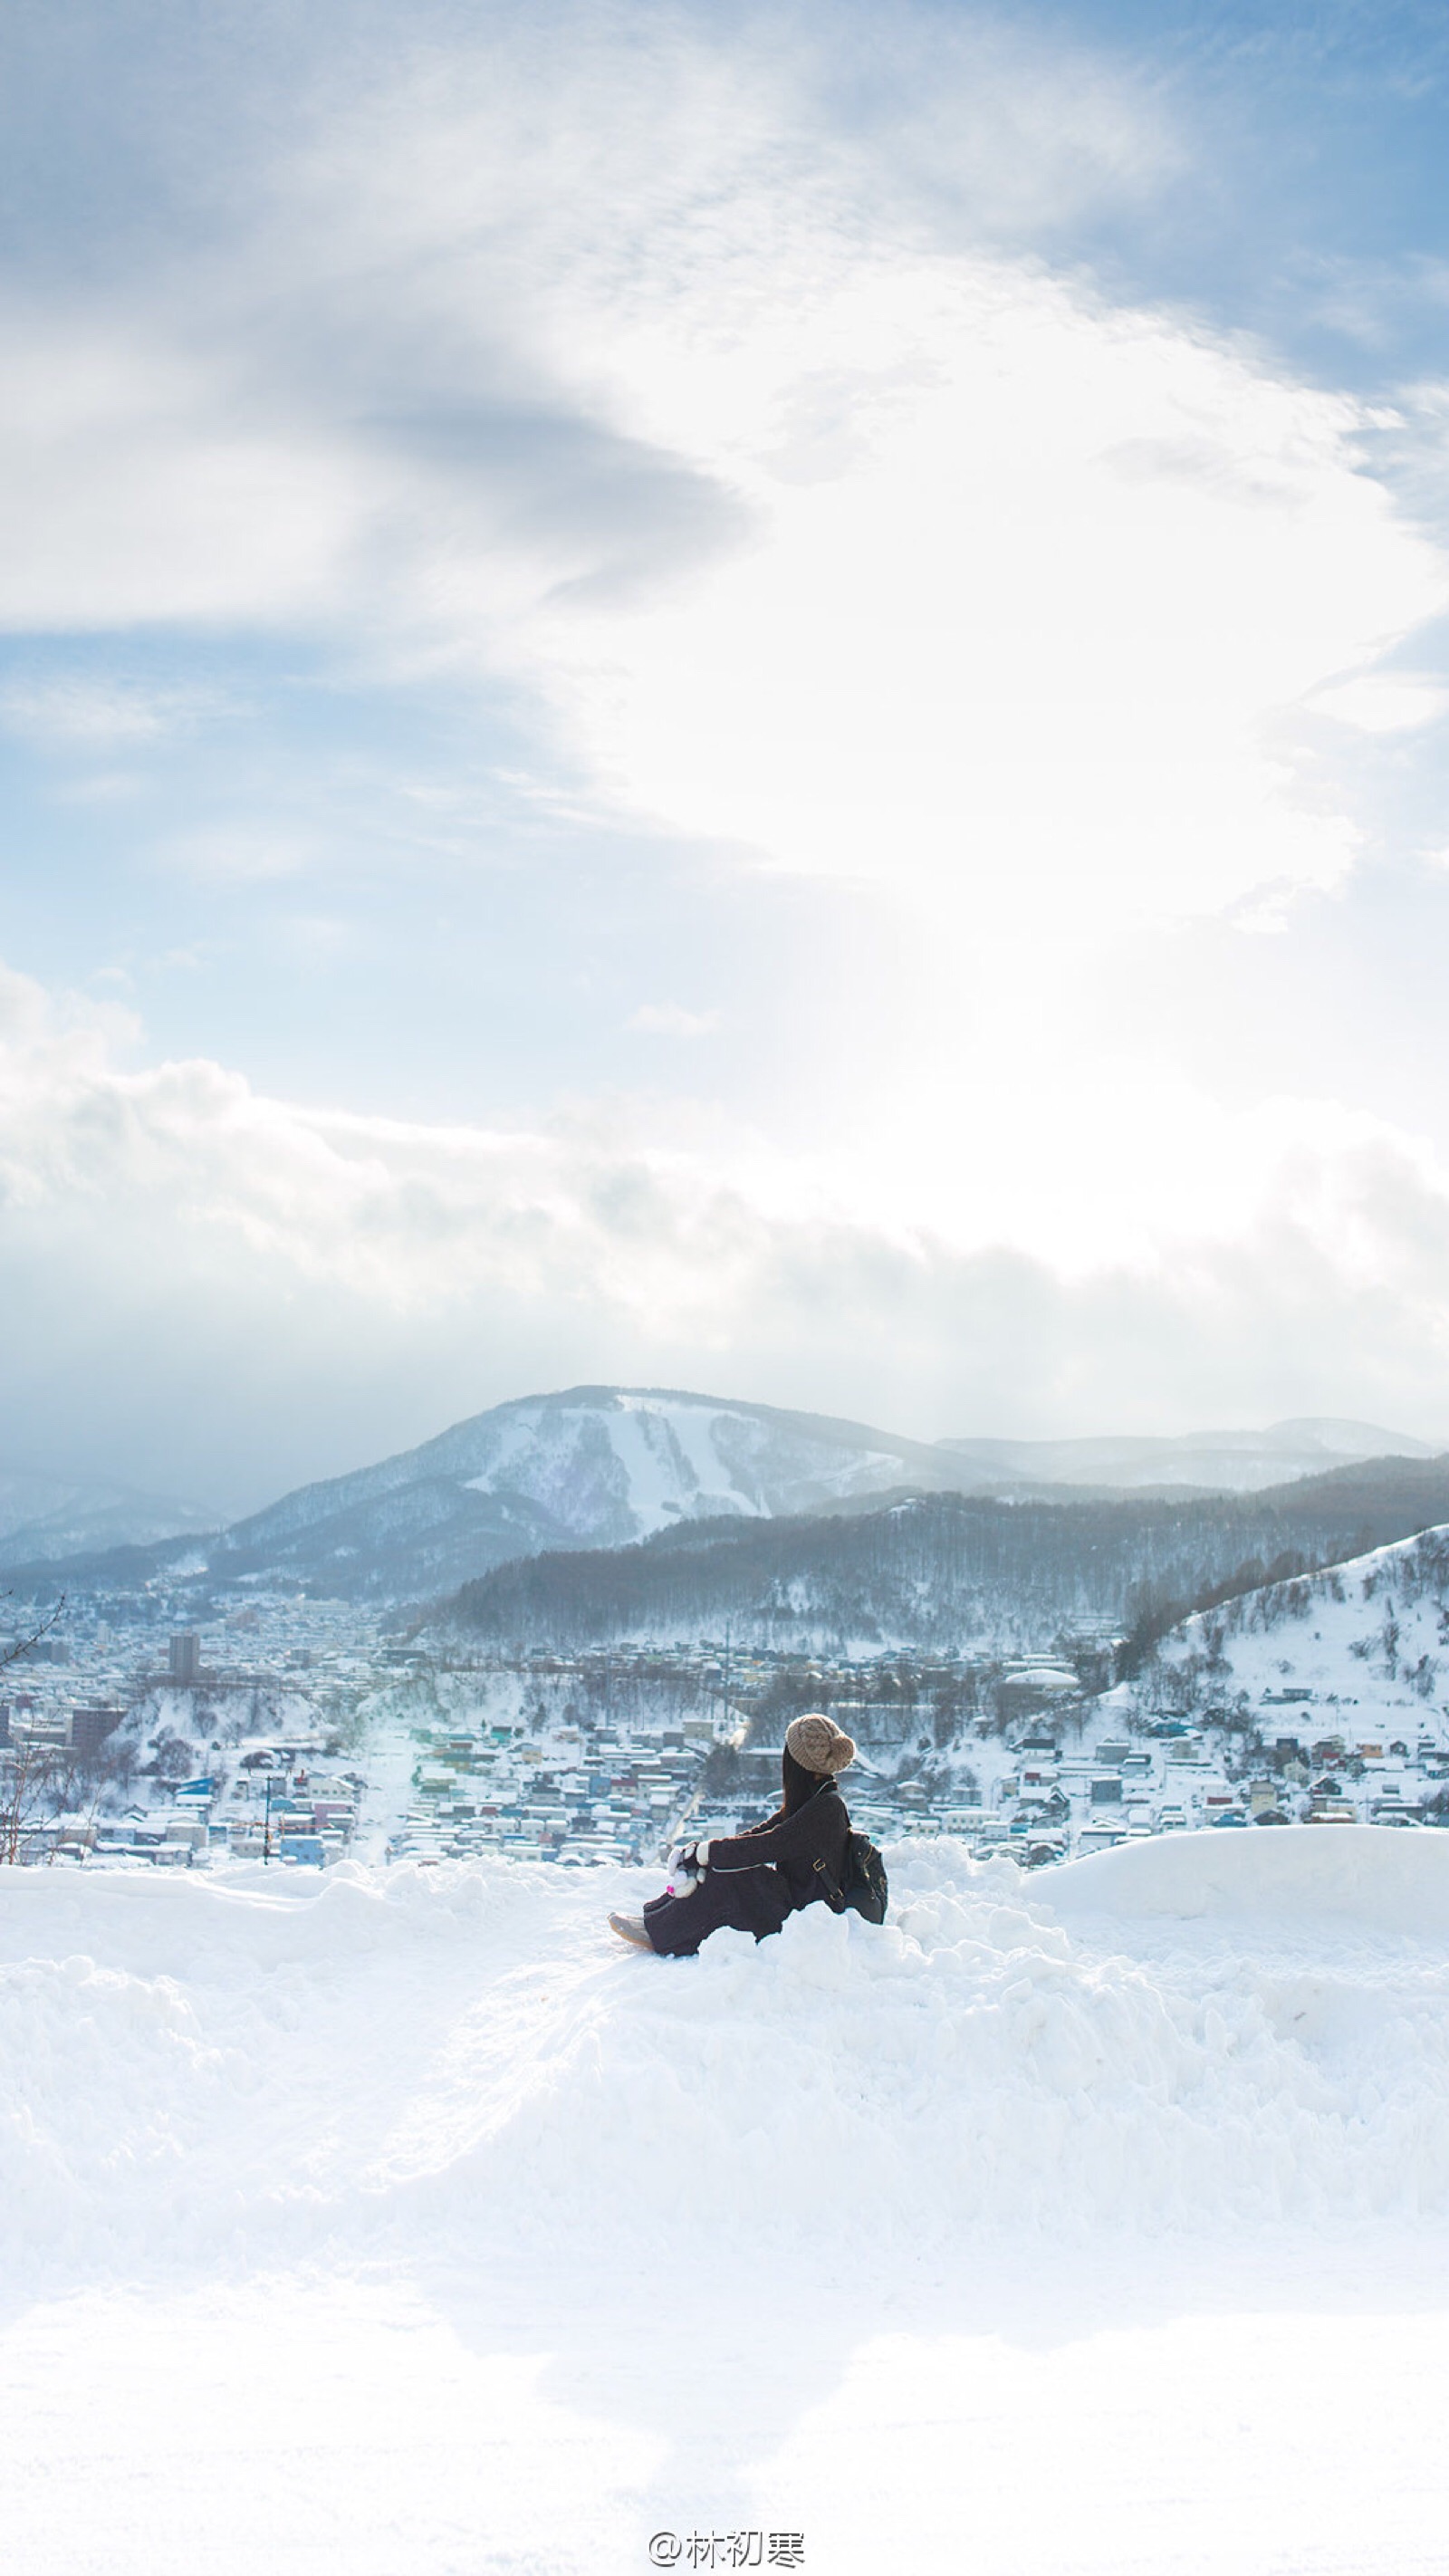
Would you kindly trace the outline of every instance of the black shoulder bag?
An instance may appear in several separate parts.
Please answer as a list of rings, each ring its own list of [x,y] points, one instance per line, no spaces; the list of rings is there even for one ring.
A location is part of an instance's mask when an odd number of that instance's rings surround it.
[[[812,1865],[821,1878],[824,1897],[837,1914],[851,1907],[867,1921],[878,1926],[885,1921],[888,1898],[888,1880],[880,1851],[864,1833],[851,1829],[846,1839],[844,1885],[838,1885],[823,1858],[817,1858]]]

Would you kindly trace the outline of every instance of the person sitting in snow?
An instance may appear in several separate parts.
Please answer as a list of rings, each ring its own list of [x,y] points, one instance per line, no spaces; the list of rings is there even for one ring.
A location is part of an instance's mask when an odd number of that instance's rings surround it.
[[[661,1955],[692,1955],[712,1931],[727,1926],[752,1932],[757,1940],[779,1931],[787,1914],[827,1895],[826,1874],[836,1890],[844,1884],[849,1817],[836,1778],[855,1757],[856,1745],[826,1714],[797,1716],[787,1730],[782,1758],[783,1800],[775,1814],[734,1837],[714,1836],[685,1848],[675,1859],[676,1887],[646,1903],[641,1918],[611,1913],[609,1924],[623,1939]]]

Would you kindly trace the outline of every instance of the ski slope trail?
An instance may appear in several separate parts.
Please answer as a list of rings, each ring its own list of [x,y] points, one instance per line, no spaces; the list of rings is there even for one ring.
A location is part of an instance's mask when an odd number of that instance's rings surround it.
[[[292,1874],[0,1873],[0,2437],[11,2499],[7,2564],[22,2571],[406,2569],[642,2569],[651,2536],[804,2532],[805,2564],[845,2570],[988,2563],[1037,2571],[1449,2569],[1439,2412],[1449,2328],[1449,1838],[1365,1828],[1157,1839],[1030,1879],[942,1840],[896,1846],[885,1930],[812,1908],[770,1943],[718,1934],[696,1961],[660,1962],[613,1942],[602,1916],[658,1884],[650,1874],[489,1864]]]

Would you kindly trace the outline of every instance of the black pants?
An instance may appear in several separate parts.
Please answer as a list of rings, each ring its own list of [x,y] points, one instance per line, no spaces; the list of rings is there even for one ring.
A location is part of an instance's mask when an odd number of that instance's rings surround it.
[[[730,1926],[751,1932],[758,1940],[778,1931],[790,1907],[788,1892],[775,1869],[765,1866],[727,1873],[708,1873],[691,1894],[679,1897],[666,1894],[646,1902],[642,1915],[654,1950],[663,1955],[692,1955],[713,1930]]]

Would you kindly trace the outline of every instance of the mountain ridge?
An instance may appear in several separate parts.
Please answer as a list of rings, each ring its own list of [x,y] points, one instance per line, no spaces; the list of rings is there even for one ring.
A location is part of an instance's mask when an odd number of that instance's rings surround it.
[[[335,1595],[416,1601],[443,1596],[505,1564],[547,1555],[618,1549],[682,1528],[722,1520],[743,1525],[850,1515],[918,1494],[971,1496],[1022,1505],[1108,1501],[1125,1487],[1075,1480],[1055,1484],[1024,1472],[1031,1458],[1071,1455],[1077,1469],[1109,1452],[1129,1463],[1171,1464],[1185,1455],[1183,1442],[925,1443],[852,1420],[675,1389],[587,1385],[511,1399],[369,1466],[293,1489],[275,1502],[224,1527],[66,1557],[49,1548],[31,1558],[0,1543],[0,1565],[13,1580],[135,1586],[166,1574],[231,1586],[286,1581]],[[1325,1431],[1377,1438],[1372,1426],[1309,1421],[1242,1435],[1202,1434],[1202,1441],[1238,1438],[1262,1458],[1327,1454]],[[1164,1511],[1209,1500],[1225,1488],[1138,1484],[1124,1489]],[[1382,1462],[1395,1472],[1433,1463],[1401,1454]],[[1341,1472],[1359,1474],[1366,1463],[1356,1455]]]
[[[147,1493],[118,1480],[88,1475],[70,1475],[15,1466],[0,1470],[0,1565],[62,1561],[84,1552],[178,1538],[192,1532],[210,1532],[216,1526],[217,1512],[191,1499]]]
[[[1201,1491],[1253,1491],[1339,1466],[1387,1456],[1427,1460],[1435,1454],[1431,1443],[1346,1417],[1291,1417],[1260,1429],[1213,1430],[1179,1435],[1107,1435],[1059,1440],[1001,1440],[949,1437],[935,1444],[953,1456],[972,1461],[988,1473],[994,1470],[1055,1484],[1081,1484],[1125,1490],[1176,1486]]]

